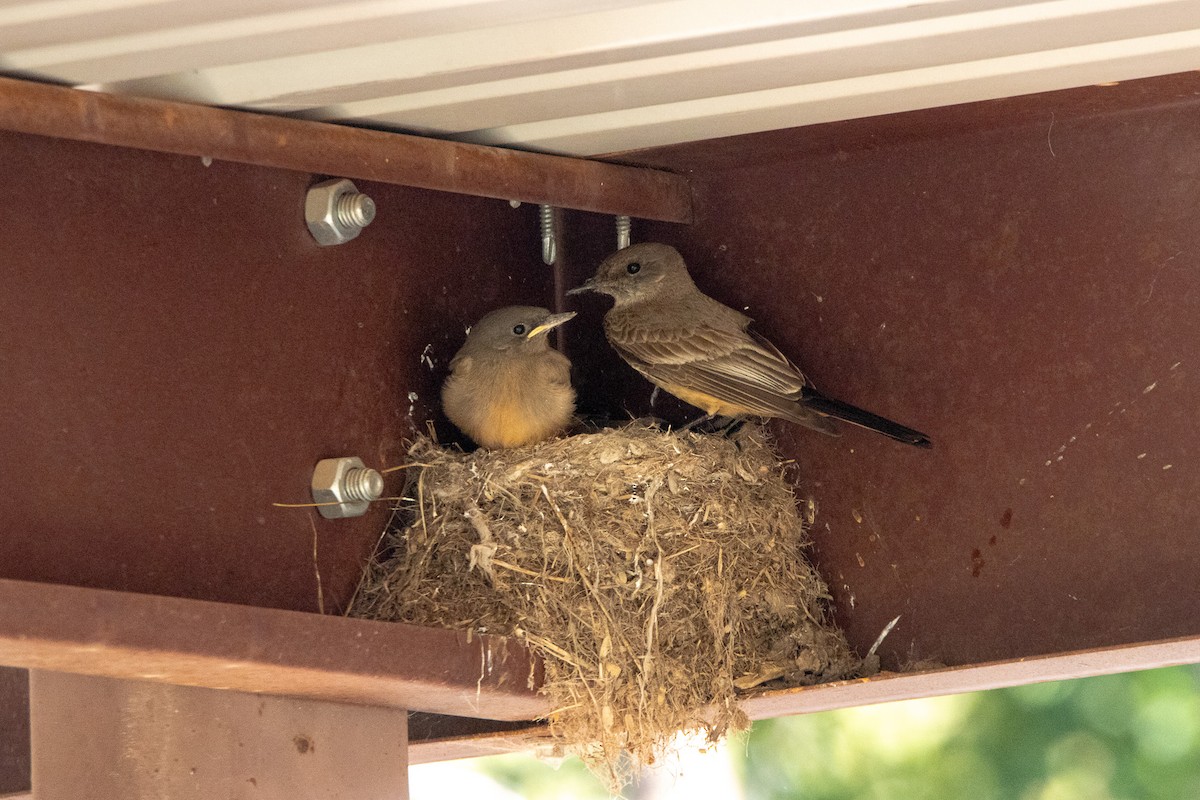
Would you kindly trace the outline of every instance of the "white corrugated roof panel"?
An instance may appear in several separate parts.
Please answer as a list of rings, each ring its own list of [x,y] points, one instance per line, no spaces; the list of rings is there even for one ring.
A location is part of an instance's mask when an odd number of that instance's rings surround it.
[[[915,3],[898,0],[768,0],[734,3],[723,0],[230,0],[0,0],[0,72],[116,92],[180,100],[577,155],[588,155],[1190,70],[1200,68],[1200,0],[1051,0],[1044,2],[949,0]]]

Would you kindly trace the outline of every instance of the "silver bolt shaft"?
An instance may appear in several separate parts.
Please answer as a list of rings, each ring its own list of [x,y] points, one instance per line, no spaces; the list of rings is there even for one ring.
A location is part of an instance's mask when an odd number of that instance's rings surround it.
[[[371,223],[375,216],[376,208],[372,199],[367,195],[356,192],[350,192],[337,197],[335,212],[340,222],[345,226],[361,228]]]
[[[617,244],[617,249],[623,249],[630,246],[631,242],[631,218],[627,215],[617,215],[616,220]]]
[[[382,475],[376,470],[368,468],[355,468],[347,471],[343,479],[343,489],[348,499],[354,501],[374,501],[381,497],[384,486]]]
[[[542,246],[542,259],[545,264],[552,265],[556,259],[556,234],[554,224],[554,210],[552,206],[543,204],[539,206],[539,218]]]

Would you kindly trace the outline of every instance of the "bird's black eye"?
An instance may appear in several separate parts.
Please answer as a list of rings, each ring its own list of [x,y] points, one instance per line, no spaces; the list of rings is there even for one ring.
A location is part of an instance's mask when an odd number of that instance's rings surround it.
[[[513,329],[513,333],[516,335],[524,335],[526,332],[526,326],[523,324],[517,324]]]
[[[632,262],[627,265],[627,270],[628,274],[632,275],[637,274],[640,270],[642,265],[638,262]]]

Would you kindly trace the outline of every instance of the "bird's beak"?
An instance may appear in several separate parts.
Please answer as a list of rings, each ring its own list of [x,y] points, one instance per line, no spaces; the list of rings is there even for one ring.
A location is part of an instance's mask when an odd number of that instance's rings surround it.
[[[594,278],[589,279],[583,284],[570,290],[566,291],[566,295],[575,295],[590,292],[596,290],[596,282]]]
[[[553,314],[548,317],[539,325],[530,330],[526,335],[526,339],[532,339],[540,335],[544,334],[570,320],[576,316],[577,312],[572,311],[559,314]]]

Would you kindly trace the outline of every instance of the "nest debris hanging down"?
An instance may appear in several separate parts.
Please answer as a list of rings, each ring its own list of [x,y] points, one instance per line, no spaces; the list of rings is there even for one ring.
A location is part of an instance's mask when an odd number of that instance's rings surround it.
[[[827,588],[805,557],[808,539],[787,480],[762,428],[747,426],[735,437],[671,433],[635,421],[617,429],[577,435],[514,450],[458,452],[421,437],[411,449],[407,505],[387,533],[378,558],[367,569],[350,613],[354,616],[517,636],[545,658],[550,734],[613,782],[625,778],[618,772],[655,761],[679,730],[703,730],[713,740],[748,722],[737,706],[737,693],[762,684],[802,685],[850,677],[860,667],[841,633],[826,621]]]

